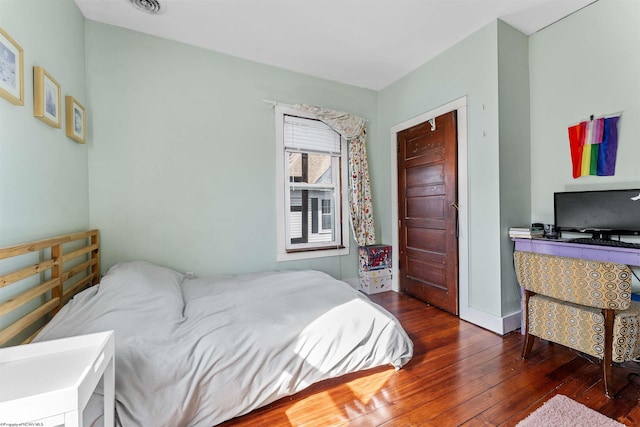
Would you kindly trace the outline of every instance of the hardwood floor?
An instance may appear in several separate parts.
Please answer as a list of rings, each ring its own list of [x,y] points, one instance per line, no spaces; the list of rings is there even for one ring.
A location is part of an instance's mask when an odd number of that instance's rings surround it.
[[[623,387],[615,400],[605,398],[599,367],[565,347],[536,340],[530,360],[520,360],[522,337],[519,331],[500,336],[459,319],[438,309],[401,294],[386,292],[370,298],[397,316],[414,342],[414,358],[398,372],[388,366],[323,382],[295,395],[278,401],[244,416],[225,422],[222,426],[396,426],[513,426],[556,394],[563,394],[607,416],[627,425],[640,425],[640,377],[620,368],[614,368],[617,385]]]

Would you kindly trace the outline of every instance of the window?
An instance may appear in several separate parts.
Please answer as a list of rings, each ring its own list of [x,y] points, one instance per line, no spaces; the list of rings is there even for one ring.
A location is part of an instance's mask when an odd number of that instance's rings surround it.
[[[333,229],[333,222],[331,205],[331,199],[322,199],[322,230],[329,230]]]
[[[286,107],[276,106],[277,182],[278,260],[285,260],[329,256],[348,253],[348,236],[346,204],[345,198],[347,193],[343,187],[346,182],[346,143],[340,134],[321,121],[305,113]]]

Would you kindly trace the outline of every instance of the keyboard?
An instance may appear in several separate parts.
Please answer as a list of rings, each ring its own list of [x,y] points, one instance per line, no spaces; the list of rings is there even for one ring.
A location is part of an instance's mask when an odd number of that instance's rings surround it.
[[[616,240],[609,240],[589,238],[576,238],[565,241],[568,243],[575,243],[591,245],[595,245],[624,248],[640,249],[640,243],[634,243]]]

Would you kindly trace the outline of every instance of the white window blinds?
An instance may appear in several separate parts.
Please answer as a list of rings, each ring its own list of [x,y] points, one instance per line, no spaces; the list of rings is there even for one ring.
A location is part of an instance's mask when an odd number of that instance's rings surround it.
[[[284,115],[284,143],[285,149],[295,151],[330,153],[340,156],[341,150],[341,135],[324,123],[318,120],[309,119],[287,115]]]

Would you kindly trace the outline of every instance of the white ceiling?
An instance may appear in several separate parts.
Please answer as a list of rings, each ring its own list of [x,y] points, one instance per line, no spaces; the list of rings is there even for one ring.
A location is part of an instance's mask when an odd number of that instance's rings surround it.
[[[167,8],[163,14],[151,15],[135,9],[128,0],[74,0],[86,18],[231,55],[343,83],[376,90],[384,88],[474,32],[498,18],[529,35],[589,4],[595,0],[159,0]]]

